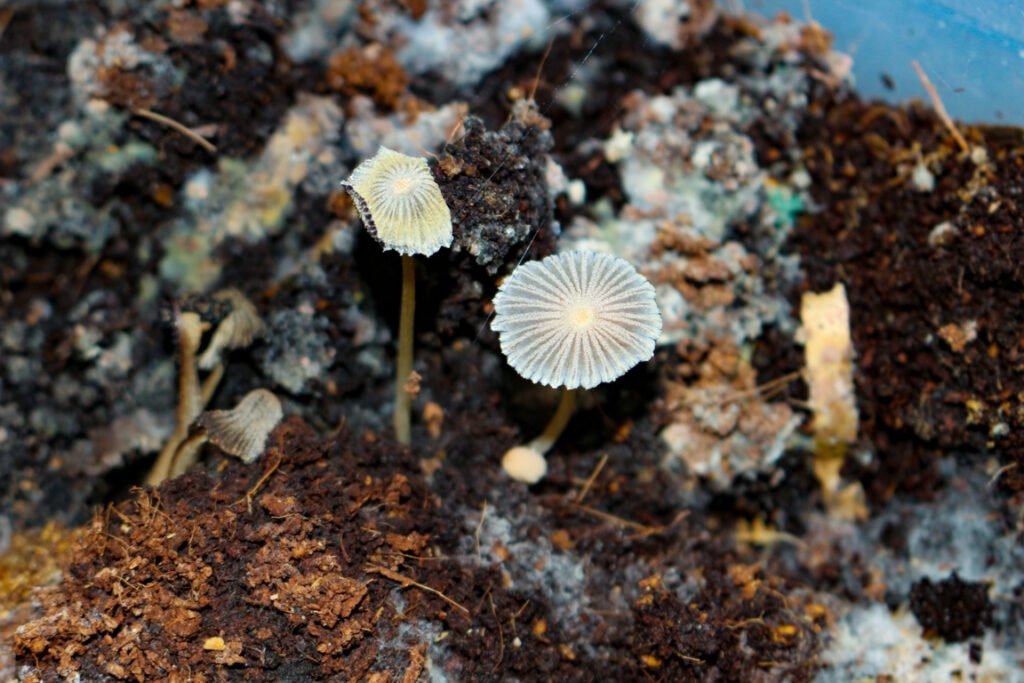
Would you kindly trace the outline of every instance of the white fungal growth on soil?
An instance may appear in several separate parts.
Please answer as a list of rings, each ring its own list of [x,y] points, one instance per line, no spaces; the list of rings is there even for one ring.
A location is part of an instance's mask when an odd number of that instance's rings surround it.
[[[351,194],[362,219],[370,231],[383,245],[385,249],[392,249],[404,255],[420,254],[429,256],[441,248],[451,246],[453,235],[450,211],[424,158],[408,156],[382,146],[376,155],[360,164],[342,185]]]
[[[495,313],[492,329],[499,333],[501,348],[511,366],[525,378],[547,386],[588,389],[617,378],[638,363],[651,359],[662,325],[653,286],[623,259],[596,252],[572,251],[525,264],[516,269],[503,284],[494,301]]]

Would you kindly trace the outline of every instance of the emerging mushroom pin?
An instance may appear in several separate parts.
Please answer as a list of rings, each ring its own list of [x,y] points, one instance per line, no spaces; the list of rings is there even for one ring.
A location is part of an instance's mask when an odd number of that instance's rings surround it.
[[[366,227],[385,249],[392,249],[401,253],[403,279],[396,378],[394,423],[397,440],[404,445],[410,443],[410,396],[406,386],[412,372],[413,358],[413,329],[415,302],[415,266],[412,255],[419,254],[428,256],[452,244],[453,234],[450,211],[424,158],[413,157],[382,147],[376,155],[360,164],[342,186],[351,196]]]
[[[503,458],[503,467],[511,477],[530,483],[538,482],[546,472],[545,452],[553,445],[571,417],[577,388],[588,389],[617,378],[638,363],[651,359],[662,325],[653,286],[623,259],[597,252],[573,251],[528,263],[516,269],[502,285],[494,301],[495,313],[492,329],[498,332],[501,348],[511,366],[526,379],[551,387],[563,387],[563,394],[556,413],[541,435],[526,445],[510,449]]]

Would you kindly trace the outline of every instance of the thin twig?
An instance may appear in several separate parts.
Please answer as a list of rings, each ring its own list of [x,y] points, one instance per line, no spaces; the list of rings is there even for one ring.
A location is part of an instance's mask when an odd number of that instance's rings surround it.
[[[391,580],[401,584],[403,588],[409,586],[413,586],[433,594],[437,596],[454,607],[464,612],[468,615],[471,615],[470,610],[438,590],[414,580],[395,571],[379,565],[370,564],[365,567],[365,571],[373,573],[378,573]]]
[[[495,673],[500,667],[503,661],[505,649],[505,644],[503,634],[503,628],[500,620],[498,617],[493,598],[493,591],[491,587],[488,587],[488,595],[491,611],[496,623],[499,635],[499,655],[497,661],[492,669],[492,673]]]
[[[551,52],[555,38],[553,36],[549,41],[541,60],[538,66],[528,99],[528,101],[535,101],[535,97],[545,64]]]
[[[931,82],[917,60],[912,60],[912,65],[929,96],[936,113],[957,143],[961,149],[965,153],[969,151],[968,143],[956,127],[953,121],[945,108],[936,88]]]
[[[606,464],[608,459],[608,454],[603,454],[601,459],[588,479],[580,492],[577,496],[575,502],[577,505],[581,505],[587,494]]]
[[[1001,467],[996,471],[987,484],[985,488],[991,488],[997,481],[1002,475],[1016,468],[1018,463],[1011,463]]]
[[[251,514],[252,508],[251,503],[253,498],[259,490],[269,478],[278,468],[283,460],[283,456],[279,454],[273,465],[263,474],[253,487],[248,490],[244,497],[231,504],[233,506],[245,501],[247,507],[247,511]]]
[[[482,506],[481,516],[475,531],[475,542],[477,562],[481,562],[481,551],[480,538],[482,527],[486,518],[487,512],[487,503],[485,499]]]
[[[216,153],[217,147],[194,130],[168,117],[145,108],[133,108],[132,113],[137,116],[149,119],[167,126],[181,133],[195,142],[211,153]]]
[[[756,396],[767,390],[771,389],[780,385],[784,385],[797,379],[803,374],[803,370],[798,370],[786,374],[750,389],[733,393],[717,399],[710,399],[703,401],[686,401],[682,404],[687,407],[698,407],[722,405],[746,398]]]
[[[652,527],[637,522],[622,518],[586,505],[576,505],[577,509],[611,523],[627,527],[646,535],[651,535],[663,531],[666,527]]]

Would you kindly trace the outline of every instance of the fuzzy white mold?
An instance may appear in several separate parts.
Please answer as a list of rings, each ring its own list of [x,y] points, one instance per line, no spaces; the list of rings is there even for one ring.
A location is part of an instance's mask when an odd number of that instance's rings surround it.
[[[494,300],[495,317],[491,327],[499,334],[501,347],[511,366],[525,378],[547,386],[588,389],[617,378],[638,363],[650,359],[662,327],[653,286],[625,260],[607,254],[585,251],[572,251],[525,264],[516,269],[503,284]]]

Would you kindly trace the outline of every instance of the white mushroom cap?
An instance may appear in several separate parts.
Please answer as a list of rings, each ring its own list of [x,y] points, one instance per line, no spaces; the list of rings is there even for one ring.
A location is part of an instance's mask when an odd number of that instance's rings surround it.
[[[492,328],[498,333],[502,350],[511,366],[525,378],[550,387],[589,388],[616,379],[638,363],[651,359],[662,325],[653,286],[623,259],[597,252],[573,251],[528,263],[516,269],[502,285],[494,300],[495,312]]]
[[[362,162],[342,185],[350,194],[367,228],[383,245],[385,249],[393,249],[404,255],[420,254],[430,255],[452,243],[453,235],[450,211],[424,158],[408,156],[382,146],[375,156]]]
[[[237,457],[247,463],[252,462],[262,454],[267,438],[284,416],[280,400],[271,392],[265,389],[257,389],[247,393],[233,409],[207,411],[200,415],[195,424],[205,430],[209,441],[228,453]]]

